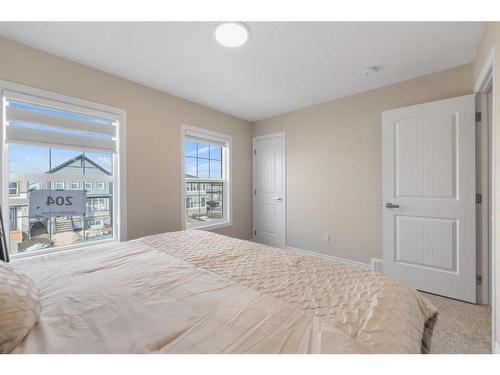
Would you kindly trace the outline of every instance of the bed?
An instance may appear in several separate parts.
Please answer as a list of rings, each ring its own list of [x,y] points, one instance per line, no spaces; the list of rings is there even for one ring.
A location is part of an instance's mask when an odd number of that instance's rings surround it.
[[[203,231],[190,230],[149,236],[135,240],[13,262],[12,267],[30,277],[40,292],[41,312],[39,321],[13,353],[424,353],[429,352],[432,330],[437,314],[436,308],[417,291],[394,279],[359,267]]]

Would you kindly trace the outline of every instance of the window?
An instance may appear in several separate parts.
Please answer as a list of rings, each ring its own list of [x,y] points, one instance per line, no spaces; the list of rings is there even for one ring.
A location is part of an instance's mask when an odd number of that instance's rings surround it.
[[[79,190],[79,183],[77,182],[70,182],[70,184],[69,189],[72,190]]]
[[[184,228],[218,228],[231,225],[230,209],[229,205],[231,192],[230,187],[230,163],[231,137],[221,134],[190,127],[183,127],[183,135],[182,139],[184,154],[184,187],[183,195],[185,204],[183,214]]]
[[[53,189],[56,190],[64,190],[64,182],[60,181],[56,181],[55,183],[54,181],[54,185]]]
[[[114,108],[15,84],[0,81],[3,104],[3,133],[2,152],[8,156],[8,167],[1,169],[2,181],[8,181],[9,196],[1,196],[2,205],[9,208],[9,253],[14,258],[42,252],[51,252],[84,246],[90,241],[119,240],[126,239],[126,195],[120,191],[127,186],[122,172],[126,170],[122,155],[125,145],[123,141],[125,133],[124,111]],[[86,215],[70,217],[49,217],[39,218],[29,217],[29,207],[30,193],[35,190],[66,190],[87,190]],[[96,196],[91,187],[101,185],[103,191]],[[17,200],[13,198],[15,192],[18,196]],[[90,215],[91,211],[99,211]],[[96,219],[100,225],[95,225]]]
[[[107,209],[107,199],[105,198],[99,198],[99,210],[103,211]]]
[[[13,182],[9,182],[9,195],[18,196],[19,194],[19,183],[16,181],[11,181]]]
[[[96,185],[97,190],[105,190],[105,183],[103,182],[97,182]]]

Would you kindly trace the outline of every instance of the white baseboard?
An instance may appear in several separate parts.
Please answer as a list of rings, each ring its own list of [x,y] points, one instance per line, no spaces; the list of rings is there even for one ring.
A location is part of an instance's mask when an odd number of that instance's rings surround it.
[[[376,258],[372,258],[371,261],[372,270],[376,271],[377,272],[383,273],[383,259]]]
[[[321,257],[327,259],[333,260],[339,262],[348,264],[364,268],[364,269],[371,270],[373,269],[371,265],[366,263],[358,262],[353,260],[342,258],[337,257],[320,253],[312,251],[297,248],[289,246],[287,246],[287,249],[300,253],[307,255],[309,255]]]

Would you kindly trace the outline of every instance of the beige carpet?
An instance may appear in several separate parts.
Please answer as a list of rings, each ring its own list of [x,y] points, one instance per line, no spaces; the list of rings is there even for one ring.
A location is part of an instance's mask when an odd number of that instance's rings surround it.
[[[458,353],[462,354],[471,353],[491,353],[491,309],[487,306],[471,304],[435,295],[423,293],[436,307],[439,311],[437,322],[434,329],[431,346],[431,353],[441,354]]]

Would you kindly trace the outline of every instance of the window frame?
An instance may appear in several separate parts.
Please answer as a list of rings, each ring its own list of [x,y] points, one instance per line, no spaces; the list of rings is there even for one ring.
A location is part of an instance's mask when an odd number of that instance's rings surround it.
[[[84,190],[89,191],[93,190],[93,181],[85,181],[84,184]],[[90,184],[90,188],[87,187],[88,184]]]
[[[97,182],[96,183],[96,189],[94,190],[106,190],[105,182],[99,181]],[[101,186],[103,187],[100,187]]]
[[[181,204],[181,230],[191,229],[214,230],[233,226],[232,182],[232,136],[183,124],[181,126]],[[205,138],[208,142],[211,140],[219,142],[223,142],[228,145],[222,149],[222,179],[218,180],[211,180],[185,177],[185,141],[190,137],[185,134],[190,131],[198,133],[201,139]],[[186,225],[186,183],[191,182],[206,182],[211,183],[218,182],[222,182],[224,191],[223,196],[223,219],[212,223],[202,223],[195,225]]]
[[[15,226],[14,230],[18,230],[17,219],[18,221],[17,210],[18,212],[17,207],[9,207],[9,230],[10,228],[10,223],[12,220],[12,218],[11,213],[14,212],[13,218],[15,223]]]
[[[0,114],[2,131],[0,131],[0,175],[3,181],[9,181],[8,149],[9,145],[5,143],[5,134],[6,120],[4,110],[6,103],[6,93],[10,96],[14,93],[16,97],[22,98],[24,97],[35,98],[37,103],[41,105],[53,106],[57,103],[56,108],[88,115],[106,118],[117,121],[116,142],[116,153],[113,157],[113,205],[114,209],[113,228],[113,237],[108,239],[85,242],[10,255],[10,260],[32,257],[52,253],[61,253],[65,251],[99,246],[105,243],[127,241],[127,235],[127,121],[127,115],[125,110],[119,108],[93,102],[49,91],[7,81],[0,80]],[[9,183],[4,183],[0,188],[0,201],[5,208],[2,212],[4,223],[8,223],[10,210],[9,197]],[[40,174],[14,174],[23,180],[53,182],[60,180],[60,176],[53,176],[47,175],[42,178]],[[81,147],[68,145],[63,147],[57,144],[31,143],[31,145],[52,148],[74,150],[81,151]],[[88,175],[72,176],[75,181],[82,182],[89,179]]]

